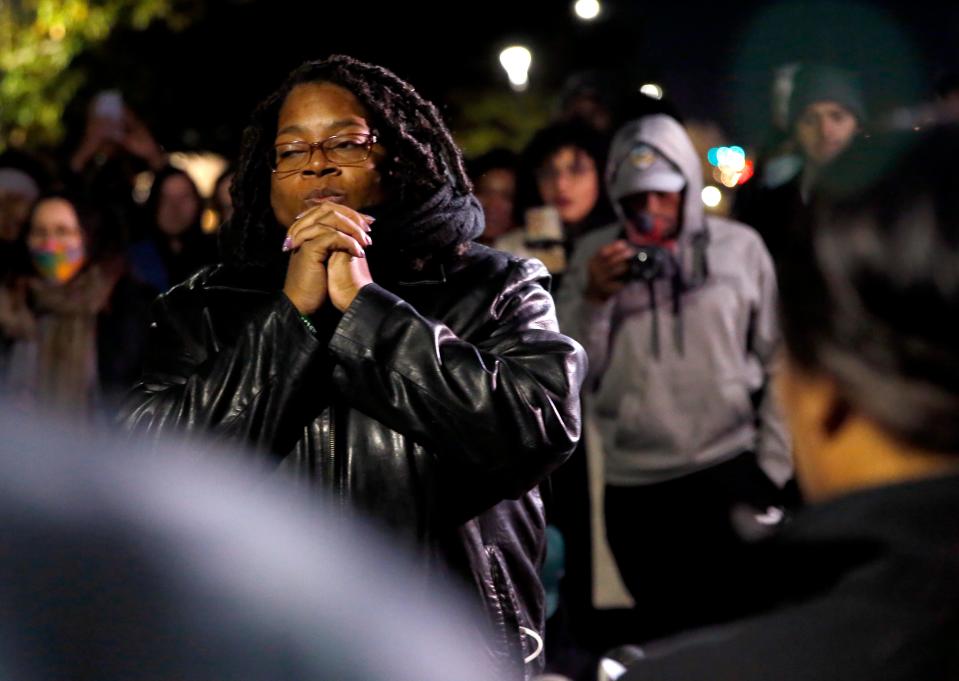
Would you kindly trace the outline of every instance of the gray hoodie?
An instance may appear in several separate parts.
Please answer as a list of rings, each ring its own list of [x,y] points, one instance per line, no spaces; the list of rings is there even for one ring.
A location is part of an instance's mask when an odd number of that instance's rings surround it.
[[[766,474],[781,486],[792,474],[790,447],[782,420],[773,401],[770,380],[780,340],[776,310],[777,285],[771,259],[757,233],[741,223],[704,214],[701,198],[702,171],[699,159],[683,127],[671,117],[654,114],[624,125],[613,140],[606,176],[608,191],[621,221],[586,235],[578,242],[558,296],[558,312],[562,330],[585,345],[590,365],[585,390],[593,392],[591,403],[604,445],[607,484],[638,485],[665,481],[721,463],[746,450],[754,450]],[[631,150],[641,142],[654,148],[677,167],[686,179],[677,256],[678,276],[631,284],[601,305],[584,298],[589,260],[600,247],[621,237],[623,216],[619,201],[637,190],[629,184],[635,173],[626,166]]]

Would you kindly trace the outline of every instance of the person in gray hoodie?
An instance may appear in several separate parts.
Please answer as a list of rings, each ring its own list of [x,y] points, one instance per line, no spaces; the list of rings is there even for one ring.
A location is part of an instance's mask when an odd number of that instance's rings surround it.
[[[581,238],[557,299],[561,328],[586,346],[590,365],[585,387],[602,441],[605,458],[605,508],[607,537],[624,581],[636,602],[645,637],[654,637],[727,616],[743,605],[746,594],[736,587],[745,546],[732,522],[738,508],[764,510],[779,503],[779,490],[792,476],[790,445],[769,386],[780,341],[776,310],[776,280],[771,259],[758,234],[743,224],[705,214],[701,200],[702,172],[698,156],[682,125],[667,115],[651,115],[632,121],[619,130],[612,143],[605,181],[619,221]]]

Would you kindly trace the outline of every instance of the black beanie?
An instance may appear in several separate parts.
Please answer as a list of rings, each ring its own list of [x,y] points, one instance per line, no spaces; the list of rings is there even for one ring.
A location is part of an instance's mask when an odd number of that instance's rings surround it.
[[[789,123],[792,128],[808,105],[822,101],[833,101],[847,109],[856,117],[860,124],[864,123],[866,117],[864,97],[858,78],[854,73],[839,68],[828,66],[807,66],[800,69],[795,77],[789,105]]]

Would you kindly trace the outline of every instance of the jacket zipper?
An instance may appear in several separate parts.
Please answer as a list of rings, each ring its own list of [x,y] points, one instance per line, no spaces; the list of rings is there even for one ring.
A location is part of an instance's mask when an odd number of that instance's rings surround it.
[[[335,456],[335,415],[332,403],[329,407],[328,415],[329,423],[328,432],[329,460],[331,464],[331,471],[334,477],[334,484],[333,486],[334,494],[338,496],[340,491],[339,486],[338,463]]]
[[[332,403],[329,407],[329,454],[332,465],[332,471],[334,478],[333,491],[337,507],[344,516],[347,511],[347,500],[344,491],[344,487],[346,462],[340,461],[336,454],[336,409]]]

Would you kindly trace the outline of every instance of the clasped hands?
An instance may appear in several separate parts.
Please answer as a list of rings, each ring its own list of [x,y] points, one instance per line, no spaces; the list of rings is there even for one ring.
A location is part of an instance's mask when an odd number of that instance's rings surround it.
[[[288,230],[282,249],[291,253],[283,291],[302,315],[312,315],[328,300],[341,312],[347,309],[362,288],[373,282],[364,250],[373,243],[370,233],[374,218],[332,201],[323,201],[298,215]]]

